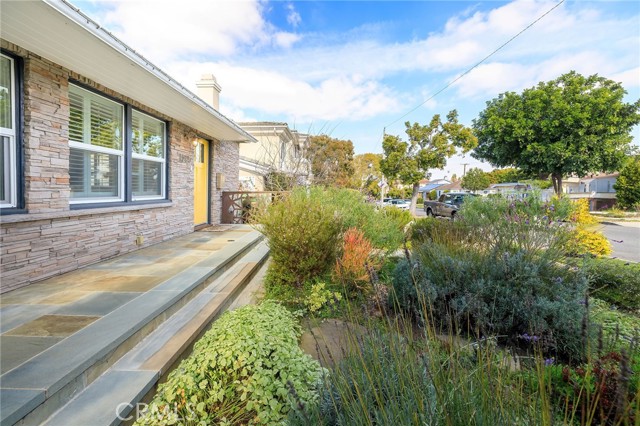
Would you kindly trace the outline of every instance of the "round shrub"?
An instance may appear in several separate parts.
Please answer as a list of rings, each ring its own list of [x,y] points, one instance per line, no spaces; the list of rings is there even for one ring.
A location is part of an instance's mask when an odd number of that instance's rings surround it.
[[[425,279],[431,283],[435,295],[428,300],[433,316],[444,326],[454,325],[463,330],[472,330],[484,336],[501,336],[513,344],[521,345],[533,342],[523,340],[521,336],[535,336],[534,341],[540,344],[543,351],[564,358],[580,359],[582,355],[581,323],[586,313],[583,303],[587,286],[587,280],[578,272],[521,251],[515,253],[494,251],[490,252],[458,251],[453,255],[441,244],[427,244],[420,247],[419,256],[425,272]]]
[[[328,272],[334,266],[341,228],[341,221],[332,207],[327,205],[319,198],[307,193],[304,189],[299,189],[283,200],[272,204],[256,218],[261,230],[267,238],[270,249],[271,261],[266,278],[266,285],[285,285],[300,288],[306,281]]]
[[[157,393],[144,416],[137,420],[136,425],[199,424],[274,424],[282,421],[288,414],[294,403],[310,403],[316,400],[323,372],[318,362],[302,352],[297,343],[301,332],[295,316],[277,303],[268,301],[256,306],[249,306],[225,313],[195,345],[193,353],[180,364],[159,387]],[[296,402],[290,396],[294,391],[296,396]]]

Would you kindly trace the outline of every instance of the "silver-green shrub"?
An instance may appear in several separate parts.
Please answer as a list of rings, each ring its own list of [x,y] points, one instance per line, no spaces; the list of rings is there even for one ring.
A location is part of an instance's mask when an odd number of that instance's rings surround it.
[[[257,306],[249,306],[225,313],[195,345],[193,353],[172,372],[165,383],[161,384],[145,415],[137,420],[136,425],[168,425],[173,424],[196,425],[274,424],[283,420],[292,407],[291,391],[295,390],[296,400],[310,403],[317,399],[317,388],[320,384],[323,371],[318,362],[302,352],[298,345],[301,330],[296,317],[276,302],[267,301]]]

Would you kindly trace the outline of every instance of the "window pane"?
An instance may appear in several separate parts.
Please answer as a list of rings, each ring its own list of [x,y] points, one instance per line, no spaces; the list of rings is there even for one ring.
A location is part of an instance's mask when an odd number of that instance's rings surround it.
[[[101,100],[91,99],[90,105],[91,111],[91,143],[92,145],[121,150],[122,148],[122,124],[123,110],[121,105]]]
[[[162,172],[162,163],[151,161],[134,159],[132,162],[132,184],[133,196],[160,196],[162,192],[163,177]]]
[[[70,153],[70,175],[71,197],[76,199],[104,197],[115,197],[119,196],[120,157],[116,155],[105,154],[71,148]]]
[[[73,141],[83,142],[84,122],[84,112],[83,99],[80,94],[70,91],[69,95],[70,105],[69,139]]]
[[[165,124],[161,121],[135,111],[133,111],[132,122],[132,127],[133,151],[138,154],[142,154],[159,158],[164,158]]]
[[[124,107],[120,104],[101,97],[83,89],[70,84],[69,89],[70,112],[69,137],[71,141],[118,150],[122,150],[123,144],[122,136],[124,127],[123,118]]]
[[[0,139],[1,143],[0,150],[0,166],[2,170],[0,174],[0,201],[8,202],[7,196],[9,195],[9,190],[8,186],[10,177],[8,171],[10,170],[9,159],[9,146],[10,140],[8,137],[2,136]]]
[[[0,127],[5,128],[13,128],[12,93],[13,90],[12,86],[12,60],[4,56],[0,56]]]

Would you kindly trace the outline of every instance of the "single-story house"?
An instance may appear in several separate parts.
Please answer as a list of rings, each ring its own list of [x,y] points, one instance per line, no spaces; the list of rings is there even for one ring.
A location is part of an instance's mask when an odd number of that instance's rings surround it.
[[[254,138],[210,104],[201,99],[66,1],[32,1],[3,2],[0,18],[1,38],[0,77],[0,127],[2,162],[0,213],[1,277],[0,292],[4,292],[111,257],[194,231],[197,227],[220,222],[222,191],[238,188],[239,142],[257,142]],[[204,89],[214,100],[216,84]]]
[[[436,199],[441,193],[440,188],[451,183],[449,180],[443,179],[437,179],[429,181],[429,180],[420,181],[420,186],[418,191],[420,195],[423,199],[428,199],[428,195],[431,191],[436,190],[437,195]]]
[[[562,192],[568,195],[570,199],[578,200],[579,199],[588,199],[590,210],[601,210],[610,208],[615,204],[616,198],[616,192],[613,187],[617,180],[619,173],[611,174],[593,174],[582,177],[569,177],[564,179],[562,183]]]

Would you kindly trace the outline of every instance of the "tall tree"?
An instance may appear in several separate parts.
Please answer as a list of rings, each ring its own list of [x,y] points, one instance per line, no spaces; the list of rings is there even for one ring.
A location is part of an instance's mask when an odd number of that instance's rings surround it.
[[[341,140],[332,138],[326,135],[310,136],[307,152],[307,157],[310,162],[313,182],[314,184],[330,186],[347,187],[351,181],[354,172],[353,163],[354,150],[353,143],[349,140]]]
[[[381,177],[380,162],[382,158],[382,154],[367,153],[355,155],[353,160],[354,170],[353,179],[351,185],[352,188],[361,190],[366,194],[377,196],[380,189],[378,185]]]
[[[467,189],[472,191],[476,191],[486,189],[491,183],[489,175],[479,168],[471,168],[465,175],[462,179],[461,184],[462,188]]]
[[[472,155],[476,158],[486,160],[498,167],[516,166],[529,175],[544,174],[551,177],[556,194],[562,192],[562,176],[572,174],[583,176],[589,173],[614,171],[621,165],[631,140],[630,131],[640,120],[640,99],[632,104],[622,102],[626,92],[620,84],[597,75],[585,77],[573,71],[549,82],[541,82],[535,87],[524,90],[521,94],[506,92],[491,100],[473,124],[480,143]]]
[[[419,181],[428,175],[429,170],[434,168],[441,169],[446,166],[447,159],[455,154],[458,148],[466,153],[477,145],[477,140],[470,128],[459,123],[457,111],[452,109],[447,115],[447,119],[444,123],[438,114],[433,116],[431,122],[427,125],[405,123],[408,142],[403,141],[399,136],[385,135],[383,142],[384,157],[381,163],[381,169],[385,176],[391,180],[399,180],[405,184],[412,185],[411,213],[415,212],[419,186]]]
[[[513,182],[517,182],[520,180],[525,178],[519,170],[515,168],[507,168],[503,169],[495,169],[487,173],[491,184]]]
[[[616,191],[616,202],[621,207],[627,209],[640,207],[640,156],[633,156],[628,159],[625,165],[620,171],[620,173],[613,187]]]

